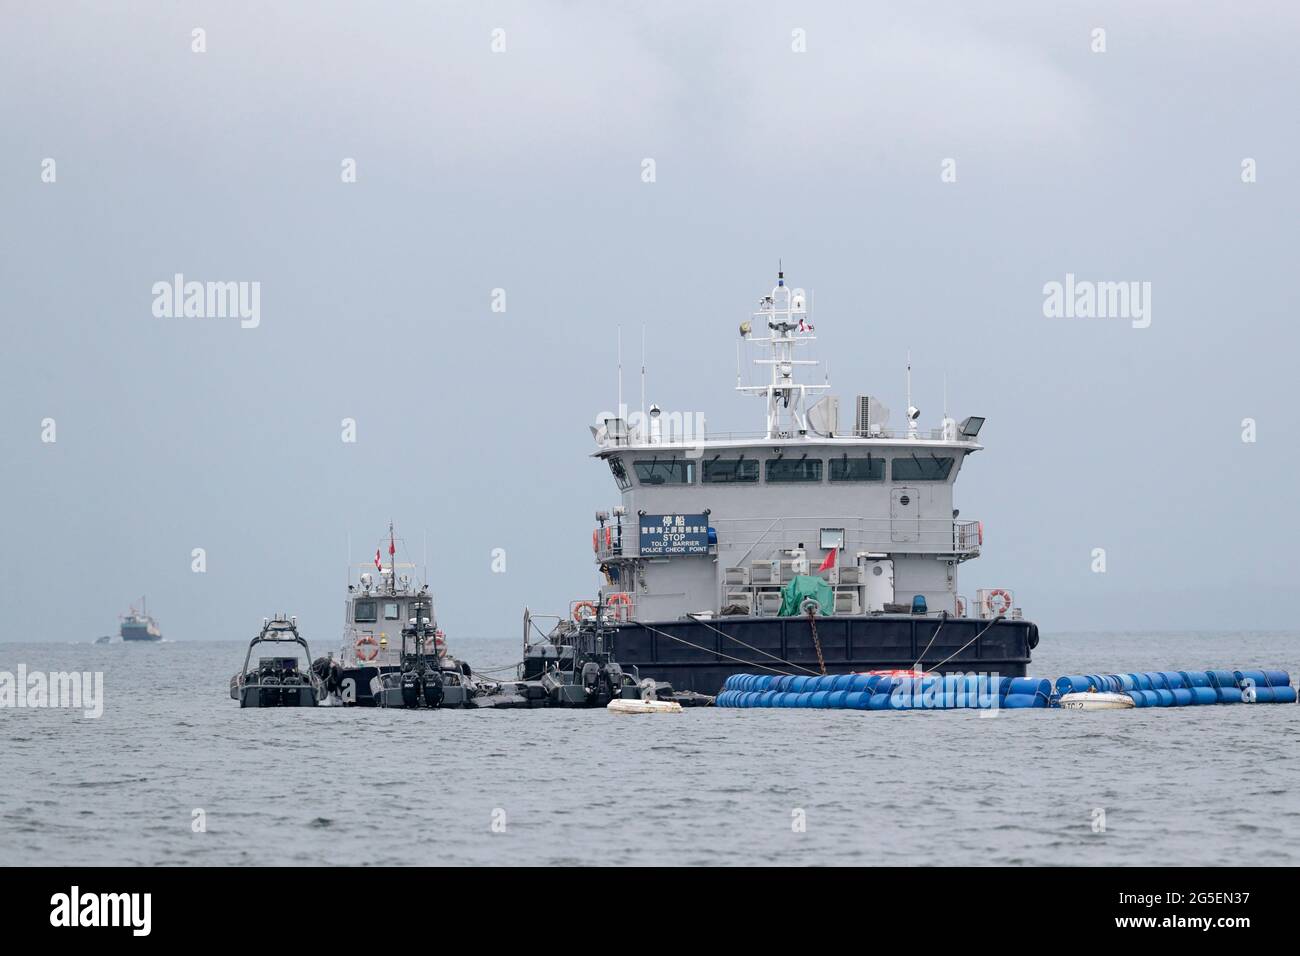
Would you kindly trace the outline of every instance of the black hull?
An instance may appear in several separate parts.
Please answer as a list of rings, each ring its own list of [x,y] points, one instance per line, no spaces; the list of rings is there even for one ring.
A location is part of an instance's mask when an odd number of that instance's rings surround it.
[[[706,621],[632,622],[619,625],[613,643],[613,656],[626,670],[635,667],[639,677],[670,682],[675,689],[716,695],[728,676],[739,673],[805,673],[784,663],[795,664],[814,673],[821,672],[809,622],[806,618],[727,617]],[[1029,621],[998,621],[950,618],[941,627],[939,618],[904,615],[838,616],[817,619],[816,626],[827,673],[910,668],[920,659],[922,668],[947,673],[983,672],[1025,677],[1032,649],[1038,645],[1038,627]]]
[[[352,682],[351,688],[354,696],[345,702],[353,705],[371,707],[378,706],[378,702],[371,690],[372,680],[384,673],[400,671],[400,667],[395,665],[366,666],[343,668],[339,674],[340,683],[346,686],[348,681]]]

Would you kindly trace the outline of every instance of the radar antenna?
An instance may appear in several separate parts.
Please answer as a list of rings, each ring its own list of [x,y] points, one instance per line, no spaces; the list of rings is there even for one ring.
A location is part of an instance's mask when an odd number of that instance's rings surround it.
[[[806,297],[802,289],[793,289],[786,285],[782,261],[778,260],[777,285],[760,300],[758,310],[753,313],[754,325],[748,322],[741,325],[741,336],[748,338],[754,326],[761,324],[768,329],[768,336],[750,340],[771,349],[771,357],[755,359],[753,364],[771,366],[770,382],[762,385],[736,385],[737,391],[765,397],[767,401],[766,436],[771,439],[800,437],[808,433],[807,402],[808,393],[827,390],[830,384],[814,385],[797,381],[795,377],[796,366],[818,366],[817,360],[795,359],[795,347],[815,340],[814,327],[809,320]]]

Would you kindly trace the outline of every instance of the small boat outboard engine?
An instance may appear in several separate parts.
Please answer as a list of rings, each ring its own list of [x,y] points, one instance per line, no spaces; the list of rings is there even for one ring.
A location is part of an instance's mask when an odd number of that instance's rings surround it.
[[[431,708],[436,709],[440,707],[444,699],[445,694],[443,681],[440,673],[433,671],[426,676],[423,689],[425,706]]]
[[[408,627],[402,629],[401,669],[399,673],[387,673],[380,676],[380,686],[374,695],[379,706],[438,709],[447,701],[447,679],[456,683],[462,674],[468,674],[468,667],[440,656],[437,644],[437,633],[428,617],[412,619]],[[464,694],[458,686],[459,698],[450,704],[455,707],[463,702]],[[449,677],[444,677],[442,671],[446,667]]]
[[[409,670],[401,673],[400,688],[403,705],[408,708],[417,708],[422,704],[424,687],[420,674],[414,670]]]
[[[281,702],[280,685],[280,678],[274,665],[274,659],[263,659],[259,663],[259,668],[256,675],[256,681],[259,687],[258,698],[258,706],[264,707],[279,706]]]

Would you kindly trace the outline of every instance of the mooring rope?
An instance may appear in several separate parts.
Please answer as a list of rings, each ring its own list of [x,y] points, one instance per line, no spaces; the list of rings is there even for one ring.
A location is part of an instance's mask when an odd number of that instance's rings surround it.
[[[973,638],[947,658],[932,666],[936,669],[951,660],[976,641],[994,625],[1003,619],[1005,615],[997,615],[988,625]]]
[[[784,666],[791,667],[806,671],[808,674],[816,676],[816,672],[810,669],[786,660],[748,644],[735,637],[724,632],[692,614],[685,615],[690,619],[704,626],[727,639],[778,662]]]
[[[784,671],[762,664],[737,658],[719,651],[696,644],[663,632],[642,622],[636,622],[640,626],[652,632],[699,650],[709,653],[713,653],[732,661],[749,666],[756,667],[786,676],[796,676]]]
[[[928,644],[912,667],[914,671],[920,667],[925,655],[933,644],[938,635],[948,618],[948,613],[946,610],[941,613],[941,620],[939,625],[932,634],[931,638]]]

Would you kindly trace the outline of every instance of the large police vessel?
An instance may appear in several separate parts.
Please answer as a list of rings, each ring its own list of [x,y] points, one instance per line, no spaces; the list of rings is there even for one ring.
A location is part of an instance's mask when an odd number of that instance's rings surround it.
[[[776,286],[761,299],[752,320],[740,324],[741,348],[759,349],[760,382],[744,384],[737,352],[737,390],[764,400],[765,426],[755,433],[711,434],[702,422],[665,414],[657,407],[629,415],[624,407],[592,428],[597,458],[608,467],[622,497],[617,507],[597,513],[592,543],[602,582],[593,600],[575,601],[547,639],[563,647],[594,620],[609,633],[612,656],[622,665],[679,689],[715,694],[729,675],[742,672],[815,673],[896,668],[1023,675],[1038,640],[1037,626],[1024,619],[1008,588],[981,589],[970,602],[958,587],[959,569],[983,547],[983,527],[977,520],[958,519],[953,486],[968,456],[983,449],[977,440],[984,418],[943,419],[937,429],[922,430],[910,397],[903,427],[890,426],[888,409],[871,395],[855,397],[851,429],[842,428],[839,401],[825,384],[807,384],[797,373],[819,363],[798,355],[816,337],[807,298],[778,272]]]

